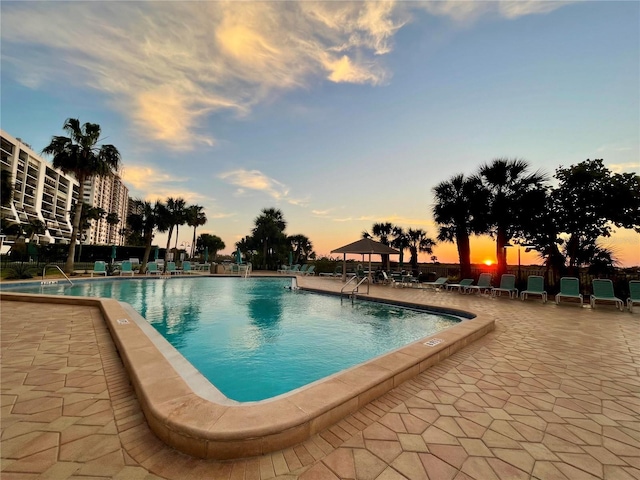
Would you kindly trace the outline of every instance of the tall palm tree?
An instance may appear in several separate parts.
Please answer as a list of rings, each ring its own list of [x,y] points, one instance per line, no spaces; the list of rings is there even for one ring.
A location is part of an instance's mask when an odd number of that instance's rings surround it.
[[[435,241],[428,237],[425,231],[421,229],[408,229],[407,236],[411,256],[410,263],[415,275],[418,270],[418,253],[422,252],[430,254],[434,253],[432,249],[435,244]]]
[[[391,246],[399,250],[399,265],[402,266],[404,261],[404,252],[409,246],[409,239],[407,233],[403,228],[399,226],[395,226],[393,230],[393,238],[391,242]]]
[[[166,207],[162,202],[156,201],[153,205],[147,201],[137,200],[133,200],[139,208],[134,209],[140,213],[128,215],[127,222],[132,230],[138,232],[142,232],[142,236],[144,240],[145,251],[143,257],[140,269],[140,273],[145,273],[151,250],[154,235],[154,231],[163,232],[167,231],[169,227],[168,218]]]
[[[187,225],[193,227],[193,236],[190,257],[193,257],[196,249],[196,233],[197,227],[205,225],[208,221],[206,215],[204,211],[204,207],[199,205],[190,205],[186,210],[186,215]]]
[[[529,220],[541,206],[536,202],[547,176],[539,171],[528,173],[528,164],[525,160],[499,158],[480,167],[480,176],[489,196],[489,201],[487,206],[489,225],[488,232],[496,238],[496,255],[498,262],[497,273],[499,277],[506,272],[506,247],[512,238],[523,235]]]
[[[366,231],[362,233],[363,238],[375,237],[379,242],[390,247],[391,243],[391,236],[394,230],[394,226],[388,222],[380,222],[372,224],[372,236]],[[385,271],[390,271],[390,265],[389,254],[382,254],[382,264]]]
[[[435,200],[432,211],[434,219],[439,226],[438,240],[448,242],[455,242],[457,247],[460,266],[460,278],[467,278],[471,276],[470,244],[470,235],[483,233],[486,229],[485,220],[485,210],[488,199],[488,191],[483,188],[481,180],[478,176],[466,177],[462,174],[458,174],[438,184],[433,189]]]
[[[111,145],[97,145],[100,138],[101,128],[98,124],[88,123],[81,125],[78,119],[68,118],[62,128],[70,136],[53,136],[50,144],[42,150],[43,154],[53,155],[53,167],[61,170],[66,174],[73,174],[79,183],[78,206],[75,210],[72,225],[72,230],[67,258],[64,269],[67,274],[73,274],[75,250],[80,227],[84,194],[84,184],[86,180],[95,176],[102,177],[110,175],[119,168],[121,157],[115,146]]]
[[[314,256],[313,245],[309,238],[301,234],[296,234],[288,237],[288,242],[290,243],[290,247],[293,252],[295,257],[294,262],[296,264],[306,260]]]
[[[252,232],[255,241],[262,246],[263,263],[264,269],[268,268],[270,259],[268,255],[270,247],[275,247],[287,239],[283,232],[287,226],[282,213],[279,209],[271,208],[261,210],[261,215],[255,219],[255,226]]]
[[[183,222],[184,211],[186,204],[185,200],[179,197],[177,198],[169,197],[160,212],[163,217],[160,221],[169,227],[167,228],[168,234],[165,255],[165,270],[167,264],[170,248],[173,230],[181,222]],[[176,239],[178,235],[177,228],[176,230]]]

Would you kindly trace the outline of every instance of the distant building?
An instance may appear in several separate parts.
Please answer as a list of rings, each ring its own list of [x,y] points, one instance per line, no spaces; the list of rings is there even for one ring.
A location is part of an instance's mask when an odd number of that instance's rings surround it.
[[[29,145],[0,129],[0,154],[1,170],[9,172],[14,183],[13,199],[9,207],[1,207],[0,218],[9,223],[27,225],[32,221],[39,220],[45,225],[45,233],[38,236],[37,241],[47,243],[69,243],[72,227],[68,212],[73,202],[77,201],[79,184],[76,179],[57,170],[47,161],[34,152]],[[9,243],[14,239],[8,238]]]
[[[97,208],[102,208],[105,212],[115,214],[118,220],[117,224],[110,224],[106,217],[96,221],[92,221],[89,229],[84,232],[87,244],[103,244],[120,245],[124,244],[124,237],[121,233],[125,225],[128,211],[128,195],[129,191],[118,174],[105,177],[94,177],[86,181],[84,187],[84,203]]]

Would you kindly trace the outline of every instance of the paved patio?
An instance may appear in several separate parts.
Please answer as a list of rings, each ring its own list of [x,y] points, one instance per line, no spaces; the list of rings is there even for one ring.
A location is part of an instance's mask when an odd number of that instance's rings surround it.
[[[380,297],[480,311],[496,318],[496,330],[300,445],[257,458],[228,462],[200,460],[177,452],[160,442],[148,427],[99,310],[91,307],[1,301],[1,475],[2,480],[38,478],[205,479],[429,479],[640,479],[640,313],[622,313],[606,305],[593,310],[573,305],[542,304],[537,300],[521,301],[374,286],[370,294]],[[302,278],[300,284],[326,290],[340,289],[340,281],[320,278]]]

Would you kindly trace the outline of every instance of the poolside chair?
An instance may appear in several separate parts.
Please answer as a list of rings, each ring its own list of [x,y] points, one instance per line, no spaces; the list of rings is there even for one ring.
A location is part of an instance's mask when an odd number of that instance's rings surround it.
[[[490,292],[492,288],[491,283],[492,273],[482,273],[479,277],[478,284],[474,285],[464,286],[464,293],[471,294],[469,293],[475,292],[479,294],[487,292]]]
[[[342,265],[341,267],[340,265],[335,267],[333,272],[322,272],[318,274],[319,276],[326,277],[341,277],[342,275]]]
[[[579,290],[579,279],[574,277],[562,277],[560,281],[560,291],[555,298],[558,305],[563,298],[572,299],[579,299],[581,307],[583,304],[583,297]]]
[[[491,296],[493,297],[500,296],[504,292],[509,294],[509,298],[518,298],[518,290],[515,286],[515,275],[511,274],[502,274],[500,282],[500,286],[498,287],[491,288]]]
[[[636,280],[629,281],[629,297],[627,300],[627,307],[632,314],[633,312],[632,308],[634,304],[640,304],[640,281]]]
[[[544,289],[544,277],[533,275],[529,275],[527,281],[527,288],[521,292],[520,296],[522,301],[526,299],[528,295],[540,295],[544,304],[547,302],[547,293]]]
[[[310,265],[306,271],[307,272],[303,272],[302,275],[307,276],[311,276],[315,275],[314,271],[315,269],[315,265]]]
[[[167,262],[166,267],[166,273],[170,274],[171,275],[177,275],[181,273],[176,267],[175,262]]]
[[[277,271],[277,273],[282,274],[287,273],[290,269],[291,267],[287,265],[281,265],[281,269],[280,267]]]
[[[448,279],[448,277],[439,277],[438,279],[432,282],[422,282],[421,284],[421,288],[432,289],[435,291],[437,291],[445,287],[445,285]]]
[[[592,281],[593,293],[590,297],[590,305],[593,310],[597,301],[606,302],[614,302],[616,307],[623,311],[624,309],[624,304],[622,300],[616,297],[614,292],[613,283],[610,279],[595,279]]]
[[[149,262],[147,265],[146,276],[153,275],[157,275],[161,273],[161,272],[158,268],[158,267],[157,263],[153,262]]]
[[[94,274],[101,274],[105,275],[105,278],[107,276],[106,265],[107,264],[103,261],[95,261],[93,271],[91,272],[91,276],[92,278]]]
[[[309,265],[307,264],[303,264],[301,268],[295,273],[298,274],[305,275],[306,272],[309,267]]]
[[[463,279],[458,283],[446,284],[444,285],[447,290],[453,290],[455,287],[459,292],[464,293],[466,287],[472,285],[474,281],[474,279],[468,278],[467,279]]]
[[[183,261],[182,268],[182,273],[187,274],[196,273],[192,270],[190,261]]]
[[[287,273],[295,273],[300,271],[300,264],[295,264]]]
[[[125,275],[129,275],[133,276],[135,274],[134,273],[131,261],[123,261],[121,265],[120,272],[119,271],[120,276]]]

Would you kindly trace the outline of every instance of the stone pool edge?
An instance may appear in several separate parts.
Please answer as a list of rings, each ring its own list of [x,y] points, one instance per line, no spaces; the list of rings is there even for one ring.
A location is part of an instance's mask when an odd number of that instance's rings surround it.
[[[39,303],[57,303],[99,307],[133,385],[150,428],[164,442],[180,451],[197,457],[223,460],[260,455],[295,445],[339,421],[385,393],[436,364],[494,329],[496,324],[493,319],[480,315],[382,356],[275,399],[250,404],[225,405],[204,399],[195,393],[117,300],[108,299],[0,292],[0,300]],[[424,345],[427,341],[436,338],[443,341],[432,346]]]

